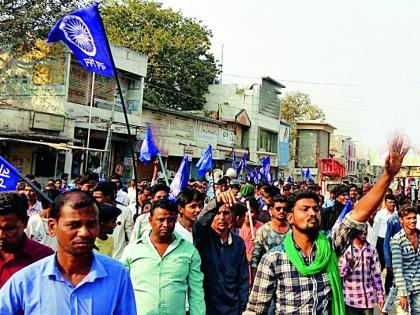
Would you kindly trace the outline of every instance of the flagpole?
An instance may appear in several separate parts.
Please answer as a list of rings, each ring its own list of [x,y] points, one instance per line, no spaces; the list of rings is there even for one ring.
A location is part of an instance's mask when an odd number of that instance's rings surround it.
[[[54,201],[50,198],[35,185],[31,182],[25,177],[18,172],[17,173],[18,177],[21,179],[28,185],[33,189],[40,195],[48,201],[48,203],[53,204],[54,204]]]
[[[106,40],[105,41],[109,52],[112,65],[115,75],[117,86],[121,101],[121,107],[122,105],[128,135],[131,153],[133,161],[135,188],[136,197],[135,200],[136,216],[140,215],[139,214],[138,195],[138,182],[139,184],[137,173],[137,161],[135,151],[129,124],[127,111],[125,102],[122,94],[122,90],[118,74],[112,54],[110,45],[106,34],[104,25],[101,17],[99,13],[99,18],[104,34]]]
[[[88,170],[89,154],[90,143],[91,127],[92,114],[92,110],[94,99],[94,93],[95,81],[96,73],[94,72],[92,72],[92,80],[91,91],[90,104],[89,115],[88,126],[87,145],[86,156],[85,167],[84,167],[86,172]]]
[[[169,187],[169,182],[167,176],[166,170],[162,160],[161,154],[159,153],[158,152],[158,157],[162,171],[163,172],[165,181],[167,186]]]

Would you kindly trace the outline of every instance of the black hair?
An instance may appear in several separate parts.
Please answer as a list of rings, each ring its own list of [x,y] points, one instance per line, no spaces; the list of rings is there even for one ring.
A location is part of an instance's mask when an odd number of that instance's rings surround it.
[[[95,205],[99,210],[99,205],[96,200],[91,194],[84,191],[78,190],[70,190],[61,194],[55,199],[53,208],[50,213],[50,217],[57,220],[59,219],[60,212],[61,208],[65,205],[73,194],[79,195],[79,198],[71,205],[73,209],[79,209],[85,207]]]
[[[42,185],[37,181],[34,179],[29,181],[31,182],[30,183],[34,185],[36,188],[41,189],[42,189]],[[25,185],[31,187],[28,183],[25,183]]]
[[[181,191],[178,195],[176,201],[176,205],[181,207],[182,208],[183,208],[188,204],[195,200],[195,201],[199,201],[202,205],[204,201],[204,195],[196,189],[186,188]]]
[[[275,202],[286,203],[288,202],[287,198],[286,198],[283,196],[279,194],[275,195],[272,199],[273,205]]]
[[[27,212],[29,206],[27,198],[23,195],[15,192],[0,192],[0,215],[6,215],[14,213],[17,215],[18,219],[25,223],[28,221],[28,217]]]
[[[166,210],[174,214],[178,214],[178,211],[176,206],[174,203],[167,199],[160,199],[153,203],[151,208],[150,211],[150,215],[153,216],[154,210],[157,208],[161,208]]]
[[[247,212],[247,208],[246,205],[240,202],[238,202],[234,204],[230,209],[233,214],[233,219],[232,217],[233,221],[235,218],[243,216]]]
[[[103,204],[99,206],[99,210],[98,219],[99,223],[105,223],[111,220],[111,219],[115,219],[120,215],[122,211],[118,208],[115,206],[108,204]]]
[[[367,177],[365,177],[362,179],[368,183],[370,182],[369,178]]]
[[[349,185],[349,189],[355,188],[358,189],[358,186],[355,184],[353,183]]]
[[[29,180],[34,180],[36,177],[32,174],[26,174],[25,177]]]
[[[96,186],[94,187],[93,192],[98,191],[102,192],[104,196],[114,196],[115,193],[117,188],[115,183],[110,181],[106,181],[107,180],[99,182],[98,182]]]
[[[57,179],[54,179],[54,182],[60,181],[62,184],[63,180],[64,179],[59,178],[55,178]]]
[[[164,192],[168,193],[170,192],[170,188],[167,185],[163,184],[155,184],[155,185],[151,187],[150,192],[151,197],[154,197],[155,194],[160,191],[166,191]]]
[[[416,213],[417,215],[417,207],[416,207],[409,205],[404,205],[398,210],[398,214],[400,218],[402,218],[406,216],[410,213]]]
[[[396,201],[396,197],[392,194],[389,194],[385,195],[384,201],[385,199],[385,201],[387,200],[391,200]]]
[[[283,191],[290,191],[292,186],[290,183],[288,183],[283,186]]]
[[[99,180],[99,175],[89,171],[85,173],[84,173],[82,177],[80,179],[78,183],[81,185],[83,185],[92,181],[98,182]]]
[[[256,187],[257,190],[259,190],[265,186],[270,186],[268,184],[262,181],[263,182],[258,183]]]
[[[265,185],[261,187],[261,190],[264,190],[264,192],[268,193],[270,197],[274,197],[276,195],[280,193],[280,191],[277,187],[266,185]]]
[[[55,188],[55,187],[50,189],[44,190],[44,194],[48,197],[54,202],[55,199],[60,195],[60,191]],[[41,196],[41,204],[43,209],[45,209],[54,204],[55,203],[50,203],[42,194]]]
[[[256,212],[259,213],[260,211],[260,205],[258,201],[257,201],[255,197],[250,197],[245,200],[248,201],[249,201],[249,205],[251,209],[252,209]]]
[[[319,197],[315,192],[308,190],[302,191],[304,190],[299,190],[295,192],[288,198],[287,203],[288,203],[287,207],[287,211],[290,212],[291,212],[296,203],[297,202],[302,199],[314,199],[312,200],[316,201],[317,205],[319,204]]]

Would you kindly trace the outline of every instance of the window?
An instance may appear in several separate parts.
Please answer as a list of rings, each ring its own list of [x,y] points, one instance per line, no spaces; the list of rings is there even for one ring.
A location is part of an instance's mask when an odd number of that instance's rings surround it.
[[[317,131],[307,130],[298,130],[297,145],[296,147],[297,151],[296,167],[316,167],[317,157],[317,151],[316,153],[317,145],[317,139],[318,135]]]
[[[259,131],[258,150],[260,151],[271,152],[276,153],[278,144],[277,143],[277,134],[271,132],[266,130],[260,129]]]

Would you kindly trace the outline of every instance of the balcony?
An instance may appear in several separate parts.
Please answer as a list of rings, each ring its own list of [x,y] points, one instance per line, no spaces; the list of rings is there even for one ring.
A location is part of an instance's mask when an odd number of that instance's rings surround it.
[[[344,177],[345,175],[345,167],[335,159],[331,158],[324,158],[318,160],[318,164],[319,174],[323,176],[338,177]]]

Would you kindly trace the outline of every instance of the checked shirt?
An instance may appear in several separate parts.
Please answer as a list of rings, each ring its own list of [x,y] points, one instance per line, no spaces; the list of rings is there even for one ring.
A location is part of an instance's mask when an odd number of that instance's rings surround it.
[[[356,308],[372,308],[379,302],[384,302],[383,288],[381,280],[381,269],[377,252],[375,248],[365,242],[362,248],[352,245],[350,246],[340,258],[339,263],[340,274],[343,280],[344,297],[346,305]],[[350,260],[355,259],[355,263],[353,267],[350,266]]]
[[[304,276],[299,273],[286,254],[283,243],[268,252],[262,259],[258,267],[253,287],[247,307],[247,314],[267,314],[272,298],[276,309],[275,314],[326,315],[330,313],[331,289],[326,271],[310,276]],[[356,221],[348,214],[338,227],[332,234],[331,241],[333,248],[339,257],[348,247],[357,233],[364,230],[365,224]],[[317,250],[315,243],[308,258],[300,250],[296,245],[306,264],[309,264],[315,260]]]

